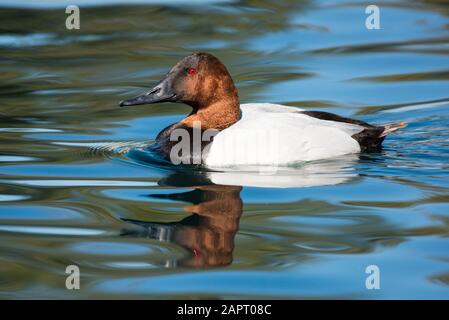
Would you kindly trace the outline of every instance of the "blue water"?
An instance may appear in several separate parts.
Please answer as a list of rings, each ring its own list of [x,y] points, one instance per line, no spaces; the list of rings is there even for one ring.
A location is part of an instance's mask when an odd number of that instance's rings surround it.
[[[179,1],[164,5],[158,1],[137,1],[132,5],[114,6],[114,1],[81,1],[81,30],[65,30],[65,2],[43,1],[0,1],[0,298],[145,298],[353,298],[358,299],[449,298],[449,113],[448,4],[441,1],[384,1],[381,5],[381,30],[366,30],[365,23],[367,1],[309,1],[211,1],[200,5]],[[180,119],[191,110],[180,104],[161,104],[119,109],[118,102],[151,86],[181,57],[199,50],[211,52],[222,59],[231,72],[243,102],[271,102],[336,113],[375,123],[406,121],[410,125],[385,140],[383,151],[303,164],[279,170],[275,175],[264,175],[246,168],[217,172],[162,164],[145,150],[161,129]],[[67,265],[77,265],[81,273],[81,289],[69,290],[65,287]],[[368,265],[378,265],[380,272],[380,289],[368,290],[365,285]]]

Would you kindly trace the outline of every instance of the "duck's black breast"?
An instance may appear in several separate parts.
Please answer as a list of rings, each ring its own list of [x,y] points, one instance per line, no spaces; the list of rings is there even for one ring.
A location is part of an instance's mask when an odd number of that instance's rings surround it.
[[[152,147],[152,149],[158,152],[164,159],[173,163],[196,164],[202,164],[202,160],[204,157],[206,151],[206,147],[213,141],[213,135],[209,141],[203,141],[204,134],[204,130],[200,128],[193,128],[186,125],[183,123],[179,122],[168,126],[161,131],[156,138],[156,143]]]
[[[350,136],[358,142],[362,151],[372,151],[379,150],[383,141],[385,138],[385,136],[381,136],[385,129],[385,127],[372,125],[366,122],[359,120],[340,116],[332,113],[319,111],[300,111],[304,114],[317,119],[331,121],[340,122],[358,125],[364,128],[361,132]]]

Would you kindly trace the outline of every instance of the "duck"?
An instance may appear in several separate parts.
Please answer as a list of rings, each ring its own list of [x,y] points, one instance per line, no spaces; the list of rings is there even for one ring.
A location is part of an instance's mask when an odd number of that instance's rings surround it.
[[[311,110],[271,103],[240,103],[238,91],[230,74],[223,62],[213,54],[198,51],[179,60],[154,87],[137,96],[120,102],[120,107],[169,102],[186,104],[193,110],[183,119],[164,128],[157,136],[150,149],[175,164],[198,164],[213,168],[241,166],[281,166],[333,158],[345,155],[380,150],[386,136],[406,126],[406,122],[401,122],[377,125],[327,112]]]

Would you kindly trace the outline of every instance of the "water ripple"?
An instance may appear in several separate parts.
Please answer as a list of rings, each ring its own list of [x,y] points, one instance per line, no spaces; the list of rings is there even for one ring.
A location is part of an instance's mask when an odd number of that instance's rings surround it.
[[[80,187],[89,186],[94,187],[98,186],[115,187],[144,187],[142,186],[150,187],[157,186],[157,183],[153,182],[141,181],[133,181],[111,180],[57,180],[47,179],[25,180],[13,180],[1,179],[0,183],[9,184],[14,184],[26,186],[47,187]]]
[[[105,235],[111,232],[104,230],[88,228],[61,227],[30,226],[4,225],[0,225],[0,231],[6,232],[17,233],[31,234],[48,235],[55,235],[78,236],[92,236]]]
[[[0,128],[0,132],[22,133],[50,133],[63,132],[62,130],[45,128]]]

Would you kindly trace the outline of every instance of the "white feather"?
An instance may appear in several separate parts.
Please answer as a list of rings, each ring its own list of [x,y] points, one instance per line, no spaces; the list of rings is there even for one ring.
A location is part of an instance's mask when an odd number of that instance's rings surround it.
[[[204,155],[204,163],[210,167],[218,167],[238,165],[287,165],[297,162],[330,158],[346,154],[356,153],[360,151],[360,145],[351,136],[365,129],[358,125],[340,122],[322,120],[308,116],[302,113],[303,109],[274,104],[263,103],[241,104],[242,118],[238,122],[217,134]]]

